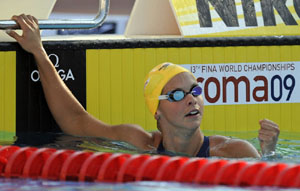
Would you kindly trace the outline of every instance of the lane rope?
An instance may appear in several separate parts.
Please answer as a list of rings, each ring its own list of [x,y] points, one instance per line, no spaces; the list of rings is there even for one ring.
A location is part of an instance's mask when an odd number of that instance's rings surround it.
[[[0,146],[0,176],[7,178],[26,178],[37,179],[79,181],[108,182],[154,181],[170,181],[186,183],[196,183],[210,185],[249,186],[272,186],[290,188],[295,187],[300,188],[300,164],[291,164],[257,161],[259,162],[249,162],[241,160],[233,160],[198,158],[174,157],[159,155],[134,154],[136,155],[120,153],[108,153],[67,150],[58,150],[51,148],[18,147],[16,146]]]

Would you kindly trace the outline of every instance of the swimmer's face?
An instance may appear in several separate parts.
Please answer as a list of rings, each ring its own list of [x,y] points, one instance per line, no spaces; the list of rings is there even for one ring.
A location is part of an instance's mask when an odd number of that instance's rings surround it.
[[[202,120],[203,112],[203,99],[202,95],[194,97],[192,94],[187,94],[182,100],[175,102],[171,102],[167,100],[160,100],[160,102],[156,113],[155,118],[161,120],[160,122],[165,126],[167,125],[175,127],[194,128],[199,128]],[[176,90],[182,90],[185,92],[190,92],[192,88],[199,84],[191,74],[185,72],[176,75],[166,84],[162,91],[162,95],[164,95],[171,91]]]

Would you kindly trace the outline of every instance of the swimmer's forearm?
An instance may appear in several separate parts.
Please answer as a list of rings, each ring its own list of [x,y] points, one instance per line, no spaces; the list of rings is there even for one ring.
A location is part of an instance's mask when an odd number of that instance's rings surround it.
[[[266,156],[275,154],[276,148],[276,143],[271,145],[265,145],[262,143],[260,144],[261,150],[261,156]]]
[[[39,72],[40,72],[40,78],[46,99],[50,110],[53,116],[58,124],[64,132],[71,134],[82,135],[79,122],[81,117],[87,114],[85,110],[82,106],[74,96],[62,80],[56,71],[56,70],[43,47],[41,47],[32,52],[35,58]]]
[[[40,74],[40,78],[47,102],[50,110],[52,114],[56,121],[63,131],[70,134],[83,135],[86,130],[82,124],[86,124],[85,121],[90,121],[91,116],[87,114],[87,113],[81,105],[66,86],[56,71],[55,67],[51,62],[46,52],[43,47],[41,40],[40,33],[38,25],[38,20],[32,16],[23,14],[18,16],[13,16],[12,19],[17,22],[20,26],[23,32],[22,36],[12,30],[6,31],[8,35],[15,39],[21,46],[24,50],[34,55]]]

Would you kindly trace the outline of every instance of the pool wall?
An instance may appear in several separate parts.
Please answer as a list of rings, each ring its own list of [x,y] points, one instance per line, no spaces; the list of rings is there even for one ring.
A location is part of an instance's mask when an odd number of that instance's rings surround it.
[[[147,73],[156,65],[162,62],[170,62],[200,69],[201,65],[209,66],[221,64],[238,65],[252,63],[274,63],[293,64],[294,68],[299,68],[300,54],[300,37],[250,37],[228,38],[166,38],[108,39],[103,38],[96,40],[51,40],[43,42],[48,54],[64,81],[85,108],[94,116],[110,124],[129,123],[137,123],[149,131],[156,130],[155,120],[145,106],[143,95],[144,79]],[[244,95],[242,87],[233,95],[240,96],[238,104],[230,95],[226,98],[233,100],[229,103],[224,103],[224,92],[219,93],[223,98],[223,103],[210,103],[205,106],[205,116],[201,128],[209,134],[221,133],[227,135],[237,136],[243,138],[251,138],[257,136],[258,124],[259,119],[268,118],[279,123],[283,138],[298,139],[300,119],[298,115],[300,109],[297,97],[298,75],[288,71],[273,73],[272,83],[261,80],[257,88],[264,88],[264,93],[270,97],[272,93],[273,103],[269,100],[260,101],[254,100],[254,96],[262,98],[259,93],[259,89],[255,93],[253,88]],[[0,92],[0,130],[4,140],[11,140],[11,135],[20,132],[37,132],[60,131],[47,107],[39,80],[38,74],[32,55],[25,52],[15,43],[0,43],[0,70],[1,86],[5,90]],[[212,79],[221,73],[212,71]],[[250,95],[250,102],[239,102],[246,98]],[[224,81],[210,84],[224,86]],[[209,94],[207,98],[216,98],[217,94]],[[269,92],[270,86],[280,93]],[[266,73],[258,73],[262,77]],[[254,84],[253,78],[250,83]],[[294,85],[293,90],[290,85]]]

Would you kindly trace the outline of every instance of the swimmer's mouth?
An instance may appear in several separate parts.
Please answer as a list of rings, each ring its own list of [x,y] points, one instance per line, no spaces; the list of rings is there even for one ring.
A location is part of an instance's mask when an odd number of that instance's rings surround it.
[[[190,116],[194,116],[200,114],[200,111],[198,110],[194,110],[190,111],[188,114],[184,115],[187,117]]]

